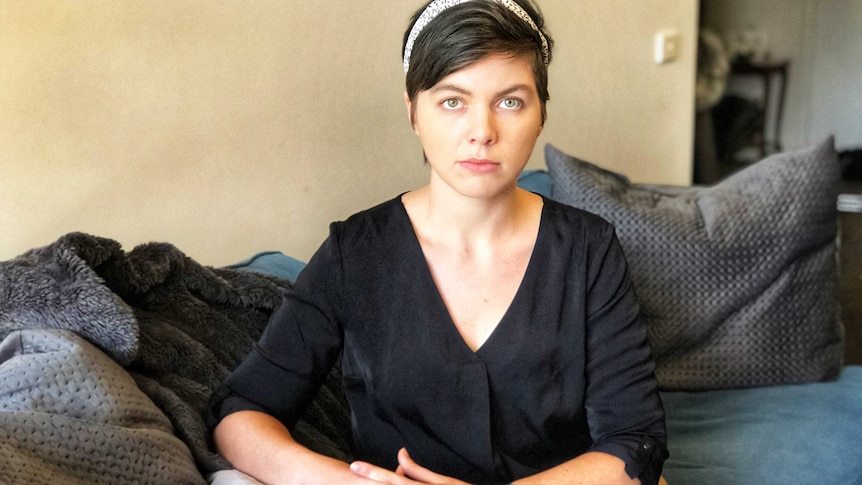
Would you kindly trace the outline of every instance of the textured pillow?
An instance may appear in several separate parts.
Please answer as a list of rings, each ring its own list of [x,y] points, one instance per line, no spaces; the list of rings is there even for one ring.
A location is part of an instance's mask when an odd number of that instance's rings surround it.
[[[11,485],[39,483],[52,484],[150,484],[205,485],[205,480],[196,467],[190,450],[173,432],[171,422],[137,386],[132,377],[112,359],[81,337],[68,330],[16,330],[0,343],[0,484]]]
[[[708,188],[634,185],[623,176],[566,155],[550,145],[546,147],[546,161],[552,178],[552,198],[600,215],[614,224],[627,256],[656,362],[658,381],[664,390],[697,390],[745,387],[814,381],[835,377],[842,363],[842,331],[835,302],[836,268],[835,260],[836,204],[840,170],[831,138],[816,146],[802,151],[773,155]]]

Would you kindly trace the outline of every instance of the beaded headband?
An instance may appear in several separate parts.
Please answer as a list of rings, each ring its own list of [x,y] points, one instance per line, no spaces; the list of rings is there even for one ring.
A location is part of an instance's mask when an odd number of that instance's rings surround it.
[[[420,33],[435,17],[448,8],[465,3],[472,0],[434,0],[425,9],[414,24],[407,39],[404,54],[403,64],[405,73],[409,72],[410,59],[413,46]],[[546,38],[533,20],[525,10],[513,0],[494,0],[508,9],[529,25],[538,34],[541,39],[542,47],[542,54],[546,66],[550,61],[550,51]]]

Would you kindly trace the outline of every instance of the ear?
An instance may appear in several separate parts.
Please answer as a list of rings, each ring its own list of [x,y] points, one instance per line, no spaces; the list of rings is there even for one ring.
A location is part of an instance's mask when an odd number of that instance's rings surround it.
[[[415,123],[413,119],[413,108],[412,103],[406,90],[405,89],[403,96],[407,112],[408,120],[413,131],[416,132],[416,127]]]

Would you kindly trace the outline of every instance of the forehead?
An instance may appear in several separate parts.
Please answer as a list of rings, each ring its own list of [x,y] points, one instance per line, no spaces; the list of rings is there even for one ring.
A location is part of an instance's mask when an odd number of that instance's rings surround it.
[[[508,54],[492,54],[481,59],[440,79],[429,91],[435,91],[455,87],[470,91],[486,89],[495,90],[505,89],[517,85],[522,85],[532,91],[536,91],[535,83],[536,81],[531,62],[527,56],[519,56]]]

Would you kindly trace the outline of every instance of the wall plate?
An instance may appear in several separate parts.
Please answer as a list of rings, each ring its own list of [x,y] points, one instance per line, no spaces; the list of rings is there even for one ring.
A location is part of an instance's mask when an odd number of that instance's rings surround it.
[[[679,56],[681,39],[679,32],[673,29],[659,31],[655,36],[654,55],[654,60],[656,64],[664,64],[674,60]]]

